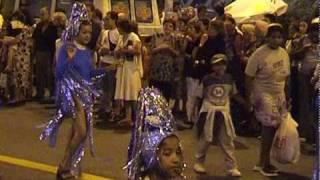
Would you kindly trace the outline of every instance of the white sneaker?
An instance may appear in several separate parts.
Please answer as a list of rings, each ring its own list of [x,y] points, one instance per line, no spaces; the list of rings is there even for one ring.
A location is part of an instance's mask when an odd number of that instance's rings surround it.
[[[196,173],[206,173],[206,170],[203,164],[201,163],[198,163],[194,164],[193,168]]]
[[[270,177],[274,177],[280,175],[278,173],[270,170],[271,169],[264,168],[260,170],[260,172],[263,176]]]
[[[241,173],[237,168],[233,168],[235,169],[228,170],[227,173],[228,176],[237,177],[241,177],[242,174]]]
[[[260,165],[256,165],[253,167],[253,171],[260,172],[263,170],[263,167],[259,166]],[[274,171],[272,172],[278,173],[279,171],[275,166],[271,165],[267,166],[269,167],[269,170]]]

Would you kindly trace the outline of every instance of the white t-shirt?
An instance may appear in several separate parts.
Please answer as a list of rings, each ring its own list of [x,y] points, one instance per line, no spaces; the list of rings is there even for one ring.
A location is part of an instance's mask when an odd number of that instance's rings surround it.
[[[110,40],[113,44],[117,44],[118,40],[120,35],[117,28],[116,28],[112,30],[105,30],[103,33],[102,37],[102,41],[103,45],[107,44],[108,43],[108,39],[110,39]],[[109,45],[110,44],[106,45],[109,46]]]
[[[103,32],[101,41],[102,43],[102,47],[104,47],[110,49],[109,39],[111,43],[117,45],[118,43],[119,37],[120,35],[117,28],[116,28],[112,30],[106,30]],[[112,64],[115,60],[113,56],[107,55],[105,55],[101,57],[101,61],[107,63]]]
[[[276,49],[270,49],[267,45],[263,45],[255,51],[249,59],[246,67],[245,74],[255,78],[254,82],[255,90],[257,90],[261,93],[268,93],[275,94],[284,93],[284,89],[286,80],[290,73],[290,64],[289,57],[287,53],[284,49],[280,47]]]

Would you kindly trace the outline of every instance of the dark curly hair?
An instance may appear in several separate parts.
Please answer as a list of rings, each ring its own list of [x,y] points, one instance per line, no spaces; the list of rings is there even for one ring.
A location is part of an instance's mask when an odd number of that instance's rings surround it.
[[[164,19],[163,25],[167,23],[171,23],[173,26],[175,30],[176,28],[176,24],[174,20],[170,19],[166,19],[165,21]]]
[[[125,19],[123,20],[121,20],[117,22],[117,27],[121,29],[126,33],[130,33],[132,30],[132,26],[129,20]]]

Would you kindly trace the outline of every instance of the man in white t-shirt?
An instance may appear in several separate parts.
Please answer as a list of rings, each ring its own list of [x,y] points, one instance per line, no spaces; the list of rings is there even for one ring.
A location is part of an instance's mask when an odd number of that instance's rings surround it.
[[[100,67],[110,67],[110,71],[107,72],[103,80],[102,84],[103,94],[101,98],[101,105],[98,114],[99,117],[106,120],[112,111],[112,104],[115,91],[116,78],[115,80],[116,67],[112,68],[115,64],[116,60],[113,53],[117,44],[118,44],[119,34],[118,30],[116,26],[116,23],[118,19],[118,13],[113,11],[109,11],[103,21],[105,30],[101,34],[97,46],[100,59],[99,64]]]
[[[287,79],[290,73],[290,66],[289,57],[286,51],[281,47],[280,47],[283,42],[283,30],[282,25],[275,23],[269,25],[266,39],[267,43],[256,50],[249,59],[245,70],[246,78],[246,84],[247,98],[254,105],[256,118],[262,124],[261,141],[260,163],[254,167],[254,170],[259,171],[265,176],[277,176],[277,168],[270,164],[270,151],[275,133],[277,128],[287,113],[287,104],[286,97],[289,97],[286,92]]]

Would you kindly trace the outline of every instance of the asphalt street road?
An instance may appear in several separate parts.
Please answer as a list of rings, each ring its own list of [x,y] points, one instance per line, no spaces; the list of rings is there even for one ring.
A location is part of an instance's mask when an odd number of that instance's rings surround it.
[[[41,142],[38,137],[41,130],[40,126],[48,121],[55,110],[46,105],[40,105],[36,103],[29,103],[20,107],[0,109],[0,180],[48,180],[56,178],[51,167],[41,167],[32,163],[39,163],[52,167],[57,165],[62,158],[65,146],[67,136],[71,126],[71,119],[66,119],[59,131],[57,147],[53,148],[48,147],[47,142]],[[126,178],[126,173],[122,168],[125,164],[126,160],[127,148],[130,136],[130,130],[118,129],[108,126],[104,127],[94,128],[95,145],[97,152],[96,157],[92,157],[87,153],[82,164],[82,168],[85,173],[105,178],[121,180]],[[179,131],[184,150],[184,154],[187,164],[187,168],[185,172],[187,179],[195,180],[200,179],[217,180],[232,179],[225,176],[224,169],[224,162],[221,150],[216,146],[212,146],[208,153],[206,164],[208,174],[200,176],[193,172],[192,168],[194,160],[193,155],[196,145],[196,141],[191,130]],[[243,175],[240,179],[247,180],[260,180],[269,179],[262,176],[258,173],[251,170],[257,162],[259,151],[259,142],[258,138],[236,137],[236,157],[238,161],[240,169]],[[312,171],[314,156],[306,155],[302,154],[300,160],[297,164],[283,165],[275,163],[281,171],[281,176],[272,179],[289,180],[305,180],[310,179]],[[82,179],[97,179],[93,176],[87,176]],[[27,160],[31,163],[19,162],[19,160]],[[9,158],[14,158],[15,160],[4,161]]]

